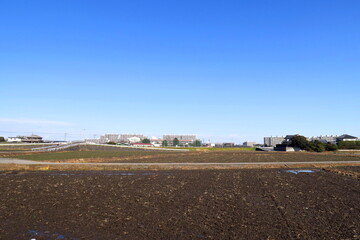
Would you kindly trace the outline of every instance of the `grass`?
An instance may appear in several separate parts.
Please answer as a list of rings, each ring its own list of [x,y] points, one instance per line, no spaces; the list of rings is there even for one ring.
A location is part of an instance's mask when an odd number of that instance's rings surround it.
[[[45,161],[52,160],[59,161],[73,159],[88,159],[121,158],[133,158],[147,156],[151,156],[163,154],[172,154],[168,152],[141,151],[114,151],[96,150],[94,151],[77,151],[57,152],[35,153],[26,154],[22,154],[14,156],[14,158],[21,159],[40,161]]]

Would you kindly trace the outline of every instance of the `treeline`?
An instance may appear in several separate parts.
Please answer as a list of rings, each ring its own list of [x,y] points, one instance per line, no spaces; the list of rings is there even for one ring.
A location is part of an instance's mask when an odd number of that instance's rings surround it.
[[[338,148],[341,149],[360,149],[360,141],[343,141],[338,143]]]
[[[324,143],[318,140],[312,141],[308,141],[306,137],[298,135],[299,136],[294,136],[291,140],[290,146],[299,148],[302,150],[313,152],[333,151],[334,151],[338,150],[338,146],[335,144],[328,143]]]

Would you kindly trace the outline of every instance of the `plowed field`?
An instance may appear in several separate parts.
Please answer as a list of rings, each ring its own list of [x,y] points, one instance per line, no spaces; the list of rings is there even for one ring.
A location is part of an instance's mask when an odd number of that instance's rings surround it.
[[[360,181],[355,178],[318,169],[302,172],[290,172],[284,169],[258,169],[256,170],[213,170],[191,171],[138,171],[118,172],[114,171],[54,172],[1,172],[0,177],[0,239],[188,239],[346,239],[360,239]]]

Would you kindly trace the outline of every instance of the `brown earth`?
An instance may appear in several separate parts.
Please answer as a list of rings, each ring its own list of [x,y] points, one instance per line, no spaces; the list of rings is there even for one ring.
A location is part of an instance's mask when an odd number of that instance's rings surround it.
[[[34,159],[30,156],[35,156],[44,161],[57,162],[96,162],[143,163],[151,163],[155,162],[160,163],[183,163],[187,162],[192,163],[210,163],[214,162],[218,163],[255,162],[306,162],[329,161],[360,161],[360,155],[332,153],[318,153],[298,152],[294,153],[276,152],[256,152],[234,151],[210,151],[206,152],[202,151],[178,152],[160,152],[148,151],[148,155],[138,156],[137,155],[126,157],[122,157],[120,153],[118,157],[99,157],[98,151],[83,151],[87,153],[94,153],[95,156],[83,158],[59,159],[55,157],[52,160],[51,156],[43,160],[41,156],[50,154],[48,153],[7,153],[0,154],[1,157],[15,158],[20,157],[23,159]],[[135,150],[127,152],[133,152],[134,154],[139,151]],[[59,154],[58,153],[49,153],[54,155]]]
[[[309,173],[291,173],[284,169],[246,169],[242,170],[163,171],[75,171],[11,172],[0,172],[0,239],[159,239],[338,239],[360,239],[360,180],[332,172],[316,169]]]

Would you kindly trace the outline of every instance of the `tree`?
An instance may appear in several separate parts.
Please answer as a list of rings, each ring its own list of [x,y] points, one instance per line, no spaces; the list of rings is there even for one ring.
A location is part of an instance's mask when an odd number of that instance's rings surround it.
[[[328,143],[325,145],[325,150],[328,151],[334,151],[338,150],[338,146],[336,144]]]
[[[163,140],[165,141],[162,141],[162,145],[163,147],[167,147],[168,145],[168,144],[167,140]]]
[[[325,144],[319,141],[320,140],[315,140],[313,143],[313,150],[316,152],[321,152],[325,151]]]
[[[197,147],[202,146],[202,142],[199,140],[195,140],[192,144],[192,146]]]
[[[297,136],[294,136],[291,140],[290,146],[295,147],[297,147],[303,150],[305,150],[309,148],[309,142],[306,138],[306,137],[299,135],[295,135]]]
[[[4,142],[5,140],[5,138],[4,137],[0,137],[0,142]]]
[[[145,138],[145,139],[142,140],[142,144],[143,143],[147,144],[150,143],[150,139]]]
[[[110,141],[106,144],[115,145],[116,145],[116,143],[112,141]]]
[[[178,146],[180,142],[177,138],[174,138],[173,142],[173,146]]]

